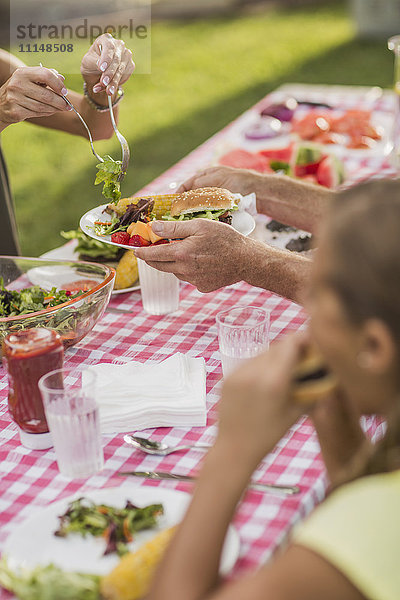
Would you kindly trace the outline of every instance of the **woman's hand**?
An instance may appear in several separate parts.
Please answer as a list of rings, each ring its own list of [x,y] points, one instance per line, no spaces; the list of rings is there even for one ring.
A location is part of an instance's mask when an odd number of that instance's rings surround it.
[[[107,91],[109,95],[113,96],[121,85],[127,81],[135,69],[135,65],[132,59],[132,54],[131,50],[127,49],[123,41],[115,39],[109,34],[103,34],[97,38],[83,58],[81,65],[81,73],[88,86],[96,93]]]
[[[71,110],[61,96],[67,94],[63,76],[58,74],[54,71],[43,67],[22,67],[16,69],[11,76],[0,89],[0,130],[11,124],[33,118],[47,117],[59,112]]]
[[[256,182],[260,179],[260,174],[244,169],[239,169],[226,166],[219,166],[206,169],[197,173],[181,184],[176,193],[181,193],[188,190],[206,187],[217,187],[229,189],[232,193],[238,193],[245,195],[254,191],[256,187]]]
[[[290,401],[290,390],[293,370],[304,348],[305,342],[301,336],[290,336],[274,344],[270,350],[249,361],[228,377],[223,387],[219,411],[219,429],[216,446],[229,447],[233,449],[237,457],[242,457],[251,473],[267,453],[271,451],[288,429],[302,415],[302,409]]]

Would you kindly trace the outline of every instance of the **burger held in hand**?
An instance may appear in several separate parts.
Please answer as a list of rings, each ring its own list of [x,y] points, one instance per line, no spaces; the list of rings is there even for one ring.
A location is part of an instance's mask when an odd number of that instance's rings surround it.
[[[234,195],[229,191],[222,188],[211,187],[192,190],[177,195],[171,206],[170,212],[162,218],[165,220],[172,220],[177,221],[190,220],[196,218],[203,218],[216,220],[232,225],[232,212],[237,210],[237,201]]]
[[[337,385],[336,377],[330,372],[318,350],[314,346],[309,345],[295,368],[292,381],[291,398],[297,404],[307,406],[311,406],[324,398],[334,391]]]
[[[167,243],[168,241],[157,236],[152,230],[151,223],[155,220],[157,201],[167,198],[170,200],[170,208],[161,215],[162,220],[173,221],[185,221],[197,218],[202,218],[221,221],[228,224],[232,224],[232,212],[238,209],[236,197],[226,189],[213,187],[193,190],[171,196],[162,196],[135,198],[120,200],[117,205],[109,205],[106,210],[113,216],[117,215],[116,232],[111,234],[111,241],[120,244],[139,247]]]

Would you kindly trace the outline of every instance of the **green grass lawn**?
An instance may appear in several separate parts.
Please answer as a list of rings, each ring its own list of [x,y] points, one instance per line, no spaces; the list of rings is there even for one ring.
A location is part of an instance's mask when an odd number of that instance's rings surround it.
[[[391,53],[386,49],[384,42],[362,42],[357,40],[344,3],[336,2],[327,8],[270,11],[255,15],[233,15],[229,18],[184,22],[156,23],[152,30],[152,74],[134,76],[127,85],[120,115],[120,129],[129,140],[133,156],[132,165],[123,185],[123,195],[130,195],[141,188],[274,88],[285,82],[334,83],[390,86],[393,66]],[[77,227],[80,215],[103,200],[99,189],[93,186],[96,164],[84,139],[19,123],[5,131],[2,140],[10,171],[16,206],[22,249],[26,255],[37,255],[62,243],[59,230]],[[97,152],[119,156],[119,146],[114,139],[96,143]],[[80,90],[81,82],[78,77],[69,77],[66,82],[71,88]]]

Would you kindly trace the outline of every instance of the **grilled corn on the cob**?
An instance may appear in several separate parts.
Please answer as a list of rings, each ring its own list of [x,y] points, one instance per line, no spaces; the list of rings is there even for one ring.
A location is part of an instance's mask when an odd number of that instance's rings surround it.
[[[134,254],[134,250],[127,250],[123,255],[118,264],[116,268],[116,276],[114,284],[114,289],[117,290],[126,288],[131,287],[138,278],[138,269],[137,260]]]
[[[164,195],[154,195],[133,197],[120,199],[117,204],[110,204],[109,206],[120,218],[126,211],[127,207],[131,204],[135,204],[141,199],[154,199],[154,209],[155,217],[159,219],[167,212],[170,210],[171,205],[172,201],[176,198],[177,194],[166,194]]]
[[[174,532],[175,527],[164,530],[154,538],[142,546],[137,552],[126,554],[110,574],[102,578],[100,588],[102,597],[106,600],[137,600],[143,597],[148,591],[155,570],[167,547]]]

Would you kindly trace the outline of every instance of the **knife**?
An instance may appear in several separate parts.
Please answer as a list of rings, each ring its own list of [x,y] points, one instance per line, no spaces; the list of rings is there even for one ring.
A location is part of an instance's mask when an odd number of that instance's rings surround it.
[[[106,312],[118,313],[123,314],[133,314],[134,310],[132,309],[126,309],[109,306],[106,307]]]
[[[126,471],[117,473],[118,476],[131,476],[156,480],[172,480],[179,481],[194,482],[197,478],[193,476],[183,475],[178,475],[166,472],[156,471]],[[302,490],[297,486],[287,486],[276,484],[269,484],[253,482],[247,487],[257,491],[265,491],[290,495],[298,494]]]

